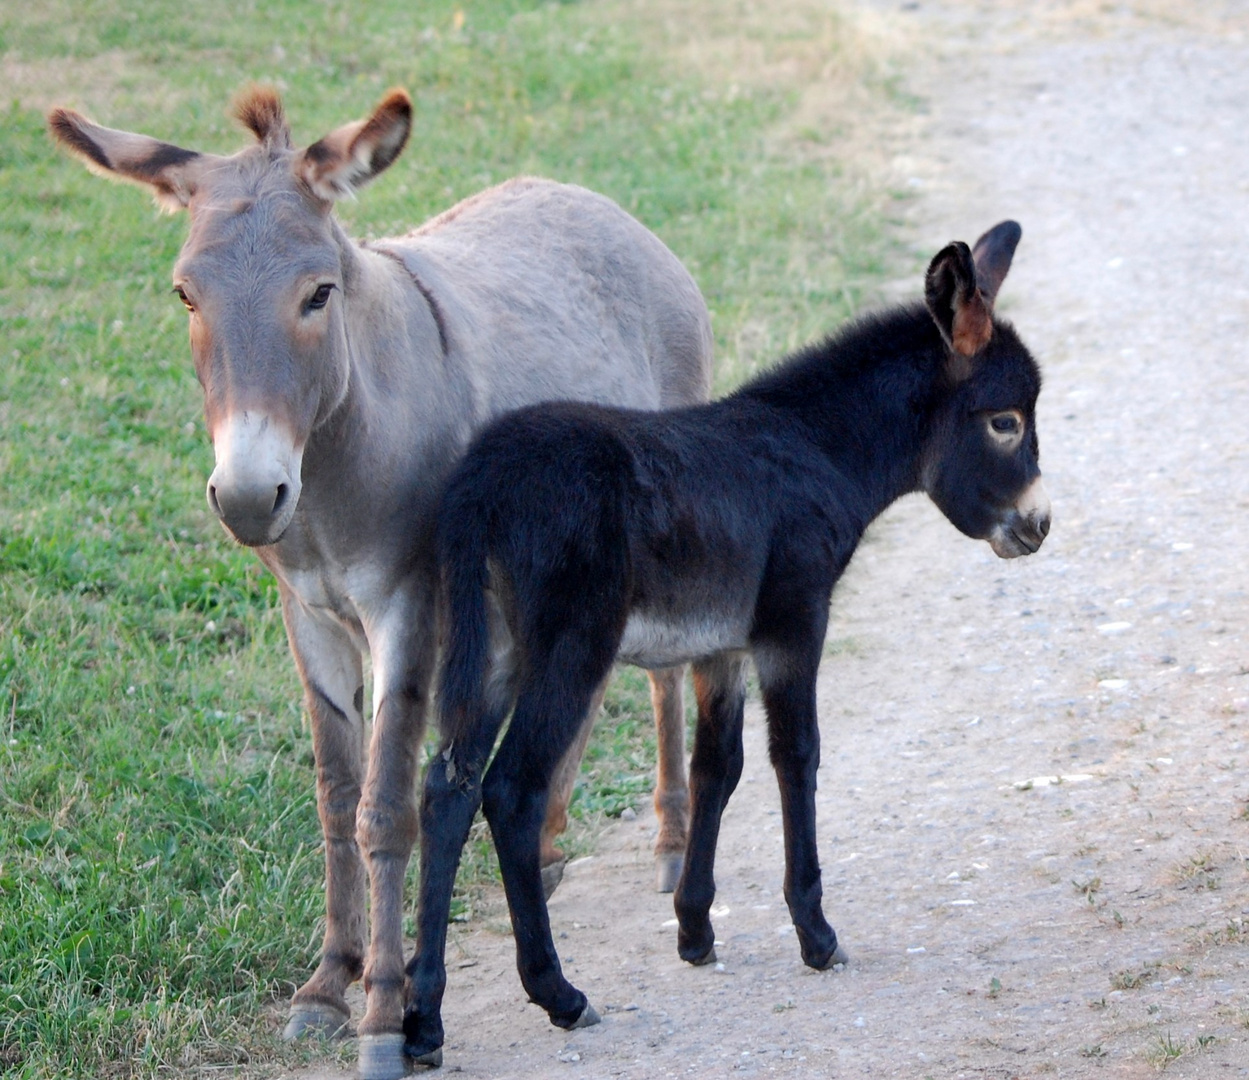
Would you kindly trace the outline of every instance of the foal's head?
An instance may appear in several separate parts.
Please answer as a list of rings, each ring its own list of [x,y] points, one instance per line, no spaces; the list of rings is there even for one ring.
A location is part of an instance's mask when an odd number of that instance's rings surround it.
[[[1039,368],[1011,326],[993,318],[993,302],[1008,270],[1021,232],[1016,222],[1004,222],[983,235],[972,250],[960,242],[950,244],[931,261],[926,278],[926,303],[945,344],[948,387],[936,414],[921,476],[925,490],[953,524],[970,537],[987,540],[998,557],[1011,558],[1036,552],[1050,529],[1050,504],[1041,479],[1035,409],[1041,382]]]
[[[149,187],[164,209],[188,209],[192,228],[173,271],[173,290],[189,312],[191,345],[196,373],[204,390],[206,419],[217,462],[206,492],[213,510],[238,540],[251,546],[275,543],[291,521],[300,494],[302,453],[310,434],[341,403],[348,386],[348,351],[342,305],[349,265],[344,258],[344,240],[331,215],[332,201],[347,196],[389,166],[403,149],[411,127],[411,102],[404,91],[392,91],[368,119],[343,126],[305,149],[294,149],[280,99],[272,89],[252,88],[235,100],[235,116],[255,135],[257,143],[229,157],[194,152],[141,135],[104,128],[67,109],[54,109],[48,118],[52,136],[97,172]]]

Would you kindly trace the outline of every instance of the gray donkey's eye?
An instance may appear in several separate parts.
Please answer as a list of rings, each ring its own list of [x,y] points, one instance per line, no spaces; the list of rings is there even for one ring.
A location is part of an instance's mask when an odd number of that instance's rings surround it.
[[[307,303],[308,310],[320,310],[324,308],[328,302],[332,291],[337,287],[331,283],[323,283],[317,287],[315,291]]]

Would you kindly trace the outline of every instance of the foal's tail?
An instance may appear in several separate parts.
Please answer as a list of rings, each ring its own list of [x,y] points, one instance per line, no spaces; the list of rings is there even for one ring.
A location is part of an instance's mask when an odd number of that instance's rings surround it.
[[[489,518],[487,509],[473,495],[470,484],[456,482],[464,476],[458,472],[444,495],[438,522],[437,549],[442,582],[445,637],[439,689],[439,719],[444,741],[449,744],[469,732],[484,714],[486,673],[490,658],[489,622],[486,596]]]

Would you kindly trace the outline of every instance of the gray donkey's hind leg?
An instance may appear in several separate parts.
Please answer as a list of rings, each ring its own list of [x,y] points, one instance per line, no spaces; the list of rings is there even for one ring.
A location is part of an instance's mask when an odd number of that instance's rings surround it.
[[[605,680],[597,691],[575,739],[559,763],[551,780],[546,812],[540,835],[540,862],[544,895],[548,900],[562,880],[566,861],[565,853],[556,846],[555,841],[566,830],[569,808],[583,756],[604,698],[607,684]]]
[[[659,819],[659,830],[655,848],[657,892],[673,893],[680,878],[684,863],[688,835],[690,798],[685,759],[685,724],[683,694],[684,666],[649,671],[658,745],[657,782],[653,802]]]
[[[683,699],[684,667],[648,671],[658,744],[657,779],[653,802],[660,822],[655,849],[657,892],[671,893],[675,888],[683,868],[689,821],[689,793],[685,760],[685,725]],[[544,892],[548,900],[562,879],[566,862],[564,854],[556,845],[556,840],[567,827],[567,816],[580,766],[607,687],[605,683],[600,689],[576,739],[560,763],[552,779],[546,814],[541,833],[541,861]]]

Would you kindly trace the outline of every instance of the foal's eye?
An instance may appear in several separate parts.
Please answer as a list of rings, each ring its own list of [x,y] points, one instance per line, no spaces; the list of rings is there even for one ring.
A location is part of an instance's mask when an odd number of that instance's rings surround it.
[[[987,418],[987,429],[990,439],[1002,450],[1012,452],[1020,444],[1024,430],[1024,417],[1018,410],[1005,410],[990,414]]]
[[[308,301],[307,306],[309,310],[320,310],[324,308],[328,302],[330,296],[336,285],[326,283],[319,285],[311,297]]]
[[[194,312],[195,308],[184,290],[181,286],[174,286],[173,291],[183,304],[188,312]]]

